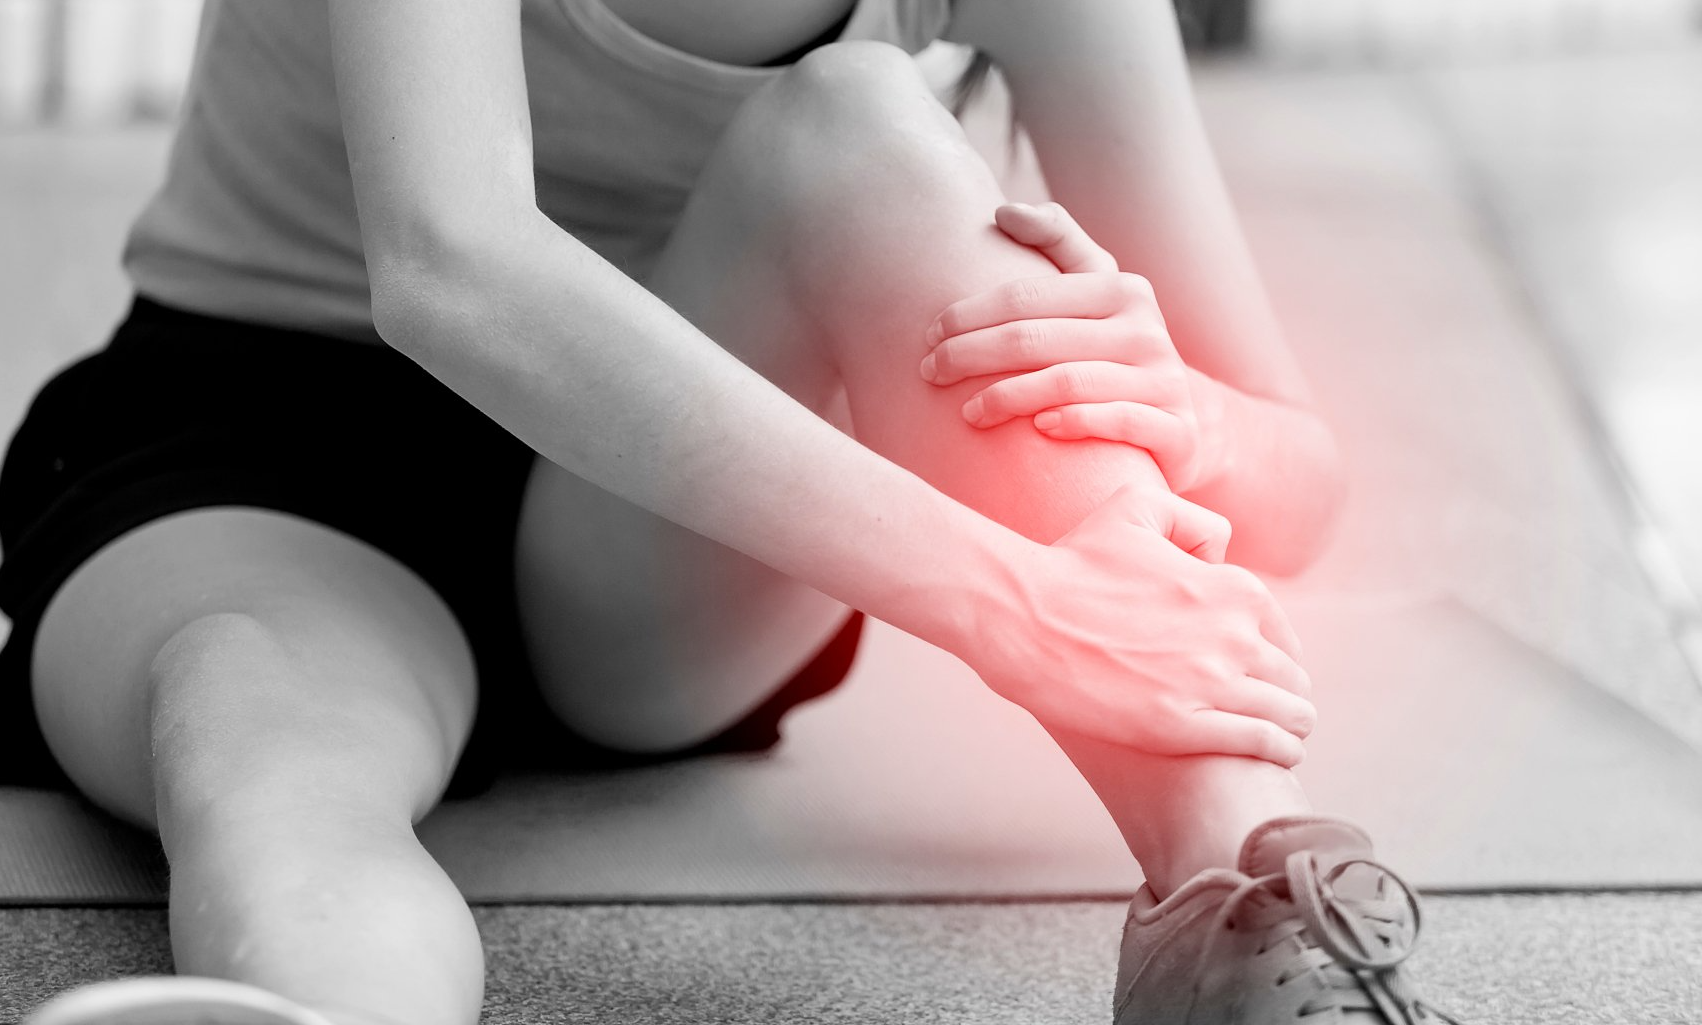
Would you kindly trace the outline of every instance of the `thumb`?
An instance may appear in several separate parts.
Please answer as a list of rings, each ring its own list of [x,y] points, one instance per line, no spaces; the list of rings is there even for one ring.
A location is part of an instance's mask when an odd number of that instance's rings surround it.
[[[1065,273],[1092,272],[1117,272],[1119,268],[1115,258],[1096,243],[1062,206],[1053,201],[1039,206],[1024,204],[1007,204],[995,210],[995,224],[1015,241],[1038,250]]]
[[[1225,559],[1232,528],[1229,520],[1217,513],[1177,496],[1171,496],[1170,511],[1171,516],[1167,537],[1179,548],[1206,562],[1222,563]]]
[[[1098,535],[1107,537],[1119,535],[1131,526],[1166,537],[1170,535],[1174,518],[1170,508],[1171,493],[1155,486],[1130,483],[1122,486],[1097,506],[1057,543],[1061,544]]]

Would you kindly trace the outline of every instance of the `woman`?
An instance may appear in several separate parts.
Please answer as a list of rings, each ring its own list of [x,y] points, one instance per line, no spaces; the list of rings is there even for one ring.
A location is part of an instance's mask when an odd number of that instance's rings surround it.
[[[134,1021],[164,1005],[235,1023],[261,1004],[274,1022],[447,1025],[477,1020],[483,960],[467,908],[410,831],[493,735],[506,744],[540,701],[567,729],[531,731],[532,751],[605,761],[768,746],[786,708],[838,682],[863,610],[962,656],[995,691],[1034,713],[1104,799],[1148,877],[1125,932],[1118,1019],[1269,1022],[1329,1009],[1425,1020],[1394,966],[1417,925],[1400,902],[1323,881],[1370,851],[1353,826],[1312,816],[1290,770],[1314,719],[1292,629],[1244,564],[1290,571],[1319,549],[1338,489],[1333,451],[1262,297],[1191,105],[1173,12],[1155,0],[1014,4],[982,0],[730,0],[685,6],[650,0],[341,0],[286,5],[212,0],[168,181],[133,231],[126,262],[141,299],[110,347],[46,388],[9,454],[7,599],[42,738],[69,780],[111,813],[158,830],[172,865],[171,927],[178,970],[243,985],[158,980],[74,993],[31,1023]],[[939,35],[974,46],[1004,71],[1061,209],[1010,207],[909,56]],[[86,408],[111,413],[103,429],[71,430]]]

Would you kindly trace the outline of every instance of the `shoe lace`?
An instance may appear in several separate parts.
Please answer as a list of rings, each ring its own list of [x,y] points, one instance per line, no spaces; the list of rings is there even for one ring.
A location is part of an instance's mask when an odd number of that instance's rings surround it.
[[[1414,950],[1422,918],[1416,895],[1400,877],[1380,863],[1362,858],[1343,861],[1321,876],[1313,853],[1300,850],[1288,856],[1284,871],[1245,880],[1225,898],[1211,925],[1199,962],[1202,971],[1212,960],[1221,937],[1239,922],[1262,933],[1258,954],[1267,954],[1293,940],[1290,957],[1276,978],[1279,986],[1310,977],[1320,992],[1298,1009],[1301,1018],[1332,1009],[1376,1012],[1388,1025],[1423,1025],[1427,1022],[1463,1023],[1416,998],[1407,989],[1398,967]],[[1376,873],[1375,898],[1343,898],[1334,888],[1344,872],[1359,864]],[[1203,980],[1196,975],[1195,1000]],[[1389,898],[1391,884],[1399,899]]]

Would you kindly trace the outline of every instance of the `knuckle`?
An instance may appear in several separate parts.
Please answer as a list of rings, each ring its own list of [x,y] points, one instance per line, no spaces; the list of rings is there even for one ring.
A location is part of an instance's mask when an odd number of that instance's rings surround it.
[[[1154,744],[1166,741],[1176,742],[1178,730],[1187,725],[1195,707],[1166,694],[1152,703],[1151,714],[1147,719]]]
[[[1243,603],[1254,604],[1260,602],[1265,597],[1265,589],[1256,576],[1249,571],[1238,566],[1230,565],[1225,567],[1225,572],[1222,577],[1226,592],[1233,598]]]
[[[1139,404],[1131,402],[1121,402],[1116,405],[1116,415],[1119,427],[1124,437],[1130,440],[1143,440],[1146,433],[1143,429],[1145,419]]]
[[[1257,740],[1258,756],[1268,761],[1286,763],[1293,760],[1291,752],[1294,741],[1292,737],[1279,727],[1272,725],[1260,726],[1256,732]]]
[[[1171,582],[1178,600],[1182,603],[1193,606],[1209,606],[1215,598],[1214,578],[1196,574],[1190,574],[1177,577]]]
[[[1021,316],[1034,309],[1038,308],[1043,299],[1043,290],[1037,282],[1030,280],[1020,280],[1010,284],[1007,288],[1005,296],[1008,310],[1012,315]]]
[[[1049,330],[1039,321],[1026,321],[1015,326],[1012,333],[1012,346],[1017,357],[1026,363],[1044,363],[1049,343]]]
[[[1132,272],[1119,272],[1117,276],[1117,286],[1118,294],[1127,301],[1133,302],[1150,300],[1153,296],[1153,290],[1150,281],[1143,276]]]
[[[1250,631],[1237,630],[1232,632],[1226,643],[1229,655],[1234,658],[1236,664],[1244,669],[1252,667],[1262,654],[1263,643],[1261,637]]]
[[[1226,645],[1214,645],[1214,650],[1197,654],[1191,660],[1191,671],[1208,692],[1207,696],[1216,701],[1225,696],[1241,675],[1235,661],[1226,649]]]
[[[1083,398],[1091,395],[1098,378],[1097,374],[1091,365],[1077,362],[1060,364],[1056,371],[1061,393],[1070,398]]]
[[[1008,382],[999,382],[985,388],[978,394],[982,404],[982,415],[1004,415],[1012,404]]]

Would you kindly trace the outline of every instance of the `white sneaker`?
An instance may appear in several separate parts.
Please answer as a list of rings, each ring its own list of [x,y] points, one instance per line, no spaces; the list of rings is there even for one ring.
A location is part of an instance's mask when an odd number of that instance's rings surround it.
[[[127,978],[88,985],[60,994],[37,1009],[19,1025],[332,1025],[325,1018],[269,991],[245,984],[208,978],[164,976]]]

